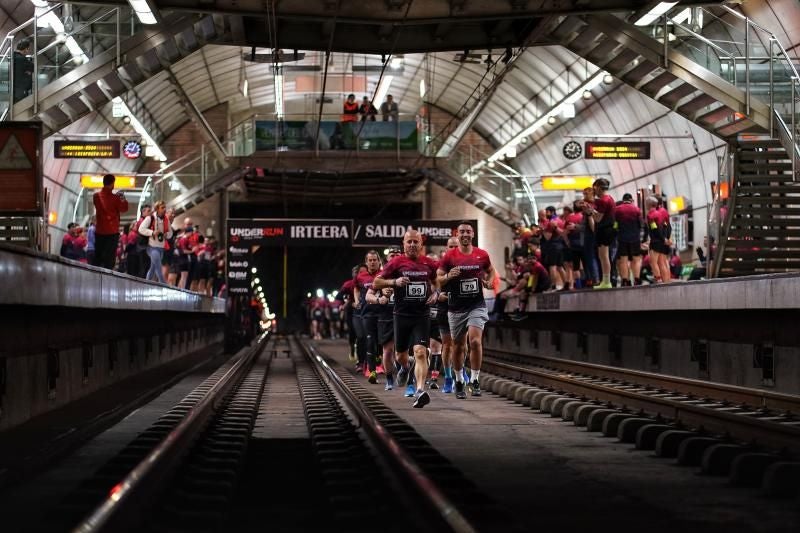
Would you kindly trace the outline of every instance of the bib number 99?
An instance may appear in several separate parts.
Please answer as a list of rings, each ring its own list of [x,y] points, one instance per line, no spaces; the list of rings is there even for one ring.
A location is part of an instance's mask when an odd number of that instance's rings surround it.
[[[406,285],[406,294],[407,298],[424,299],[426,295],[426,283],[413,282]]]

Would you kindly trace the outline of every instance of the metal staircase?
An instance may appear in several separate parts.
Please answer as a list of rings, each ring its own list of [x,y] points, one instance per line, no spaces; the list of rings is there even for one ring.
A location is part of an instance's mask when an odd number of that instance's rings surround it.
[[[65,71],[43,84],[43,80],[38,79],[38,91],[34,88],[34,93],[16,103],[5,118],[13,120],[42,120],[45,137],[56,132],[161,72],[211,41],[223,43],[226,32],[226,18],[222,15],[210,15],[182,12],[176,12],[166,17],[164,24],[156,27],[140,27],[129,37],[119,34],[98,49],[98,40],[94,40],[93,54],[86,63]],[[0,71],[8,70],[10,61],[10,50],[0,60]],[[5,101],[9,100],[8,86],[2,86],[0,90]],[[38,56],[47,50],[33,51]]]
[[[665,47],[663,42],[643,32],[641,28],[610,14],[564,17],[551,34],[557,42],[670,109],[723,139],[733,140],[741,133],[767,133],[770,123],[770,109],[764,102],[750,99],[749,111],[747,93],[717,74],[705,68],[673,48]]]
[[[800,78],[795,60],[791,59],[773,34],[725,5],[707,9],[696,8],[691,14],[706,24],[688,24],[685,17],[666,14],[650,26],[640,27],[608,14],[563,17],[552,30],[551,36],[559,43],[675,112],[728,142],[735,158],[728,199],[717,198],[718,245],[712,273],[723,277],[800,270]]]
[[[735,160],[733,187],[729,194],[723,239],[719,255],[718,276],[731,276],[783,272],[790,270],[800,270],[800,184],[792,180],[792,165],[790,156],[778,140],[766,139],[739,142]]]

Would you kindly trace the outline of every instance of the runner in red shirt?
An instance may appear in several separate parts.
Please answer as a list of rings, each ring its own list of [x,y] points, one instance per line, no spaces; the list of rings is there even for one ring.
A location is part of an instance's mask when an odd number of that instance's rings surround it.
[[[592,214],[596,224],[595,233],[599,259],[601,264],[602,278],[601,283],[594,288],[602,289],[613,288],[610,281],[611,271],[611,264],[609,254],[609,249],[615,238],[614,220],[615,202],[613,198],[605,192],[611,187],[609,181],[604,178],[598,178],[593,184],[593,189],[595,194],[594,207]]]
[[[448,318],[454,345],[453,362],[456,380],[456,398],[466,399],[464,378],[462,371],[466,343],[469,342],[472,392],[472,396],[481,396],[479,380],[482,359],[482,335],[484,327],[489,318],[482,288],[492,288],[495,272],[487,252],[472,245],[474,231],[471,224],[464,222],[457,227],[459,247],[448,251],[442,259],[437,272],[437,280],[440,286],[450,282],[452,289],[448,298]]]
[[[363,353],[359,350],[359,357],[366,357],[361,368],[369,378],[369,382],[373,384],[377,383],[378,331],[377,323],[379,312],[379,305],[369,304],[366,300],[367,291],[373,286],[374,278],[382,266],[380,257],[376,251],[370,250],[365,257],[367,270],[358,274],[355,280],[355,292],[358,302],[359,314],[355,324],[358,329],[359,343],[363,345],[365,349]]]
[[[650,196],[645,201],[647,212],[647,227],[649,242],[650,263],[656,283],[669,282],[671,278],[670,274],[669,259],[671,252],[671,229],[668,212],[663,207],[659,207],[659,201],[655,196]]]
[[[409,372],[409,346],[413,346],[415,365],[414,369],[416,389],[413,407],[422,408],[430,402],[430,397],[424,388],[428,370],[428,347],[430,331],[430,313],[429,306],[437,301],[439,294],[434,288],[436,276],[436,262],[421,254],[422,246],[422,237],[417,230],[410,230],[405,233],[403,241],[404,254],[391,260],[375,278],[373,287],[377,290],[389,287],[395,288],[394,325],[394,336],[397,359],[401,366],[397,381],[399,386],[403,386]]]
[[[641,211],[633,202],[633,196],[629,193],[624,193],[622,203],[615,208],[615,221],[617,229],[618,246],[616,256],[617,266],[621,281],[621,286],[631,286],[630,274],[633,274],[633,284],[640,285],[641,281],[640,275],[641,269],[641,216]]]

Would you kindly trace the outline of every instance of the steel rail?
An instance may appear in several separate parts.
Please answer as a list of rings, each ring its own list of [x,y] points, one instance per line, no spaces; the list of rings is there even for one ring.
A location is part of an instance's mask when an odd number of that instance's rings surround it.
[[[735,407],[704,399],[694,399],[674,393],[651,390],[631,384],[624,387],[615,387],[608,384],[592,382],[587,378],[578,378],[564,374],[511,364],[485,358],[483,362],[484,369],[497,375],[562,391],[576,396],[619,406],[624,409],[656,415],[693,427],[729,436],[744,442],[752,442],[772,448],[800,453],[800,425],[780,424],[775,421],[779,418],[755,410],[743,412]]]
[[[452,502],[448,499],[434,483],[408,455],[399,443],[371,412],[365,408],[336,372],[328,364],[325,359],[314,346],[307,343],[300,342],[308,358],[333,384],[340,395],[359,419],[362,426],[373,439],[374,444],[380,448],[386,458],[402,475],[410,480],[417,491],[439,515],[452,531],[460,533],[475,533],[475,529]]]
[[[763,408],[800,414],[800,396],[778,393],[771,391],[656,373],[608,366],[547,356],[523,354],[516,352],[491,348],[484,348],[486,354],[497,354],[503,357],[520,357],[532,362],[537,361],[544,362],[544,366],[581,374],[629,382],[699,397],[739,404],[746,404],[754,408]]]
[[[264,332],[254,344],[241,350],[238,359],[231,367],[209,390],[178,425],[121,481],[113,488],[103,502],[74,529],[73,533],[93,533],[103,531],[119,532],[137,529],[138,522],[142,519],[146,509],[156,498],[168,480],[180,466],[182,458],[189,452],[192,444],[205,428],[212,415],[222,407],[225,396],[243,377],[266,345],[268,334]]]

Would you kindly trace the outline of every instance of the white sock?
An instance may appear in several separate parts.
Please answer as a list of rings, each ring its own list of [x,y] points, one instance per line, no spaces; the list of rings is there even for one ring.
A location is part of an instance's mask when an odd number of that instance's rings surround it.
[[[464,383],[463,370],[463,369],[458,370],[452,369],[455,374],[456,381],[459,383]]]
[[[478,381],[479,383],[480,370],[474,370],[472,373],[471,378],[473,382]]]

